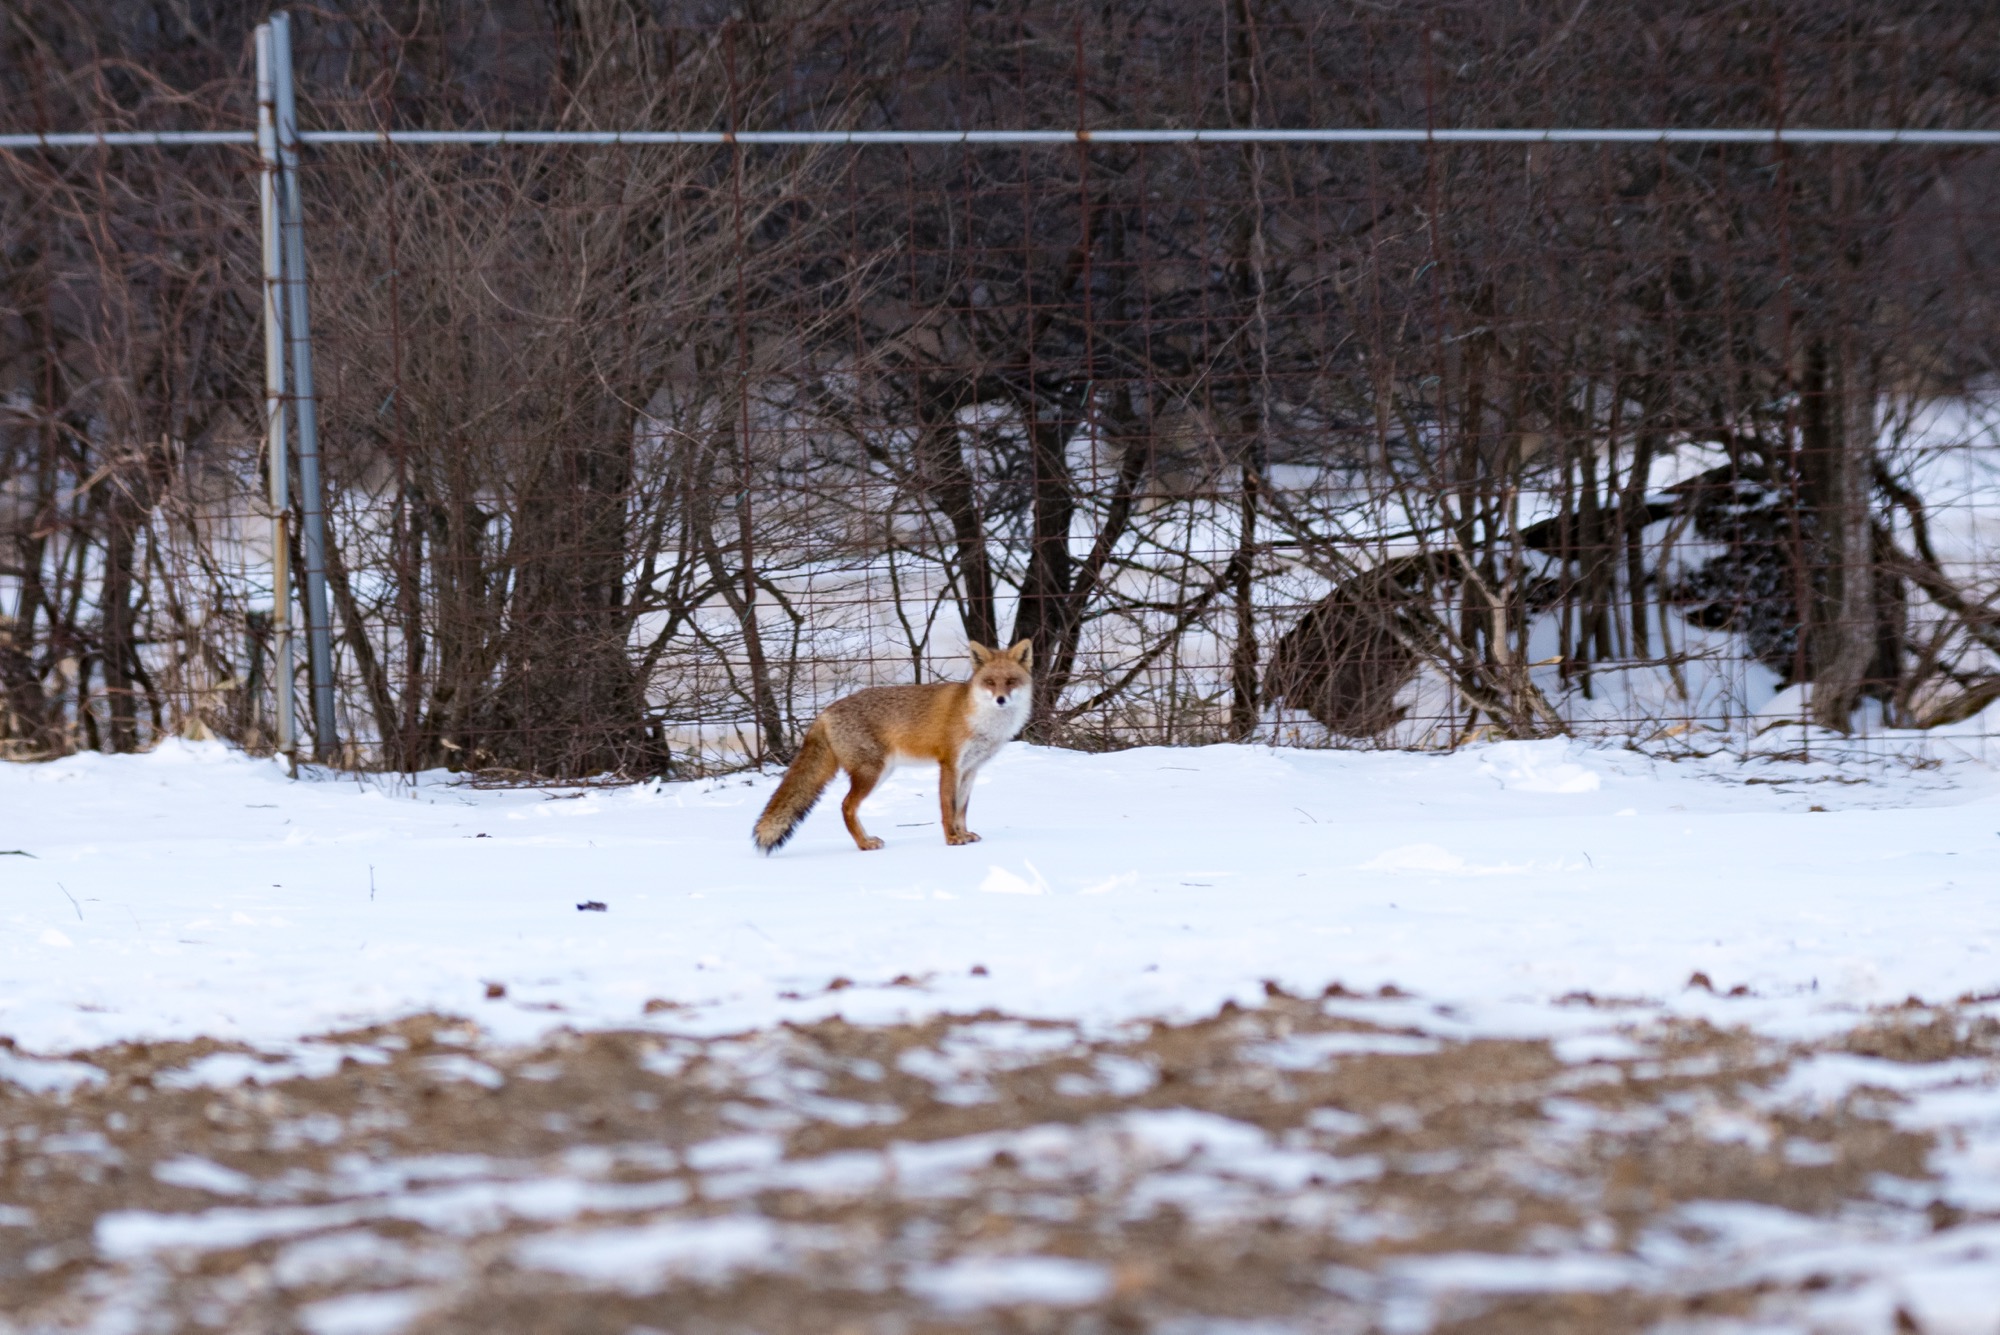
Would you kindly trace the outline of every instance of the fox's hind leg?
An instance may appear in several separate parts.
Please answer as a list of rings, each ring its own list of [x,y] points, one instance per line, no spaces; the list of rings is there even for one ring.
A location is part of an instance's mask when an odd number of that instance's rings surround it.
[[[847,766],[850,782],[850,788],[842,803],[841,812],[848,831],[862,851],[873,851],[883,847],[883,840],[867,834],[859,819],[859,807],[883,776],[886,766],[880,758],[870,756]]]

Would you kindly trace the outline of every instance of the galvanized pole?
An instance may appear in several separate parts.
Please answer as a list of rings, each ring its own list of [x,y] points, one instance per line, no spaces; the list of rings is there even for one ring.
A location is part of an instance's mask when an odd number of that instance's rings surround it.
[[[301,498],[301,542],[316,758],[325,762],[337,753],[329,612],[326,579],[326,545],[324,499],[321,480],[299,172],[299,143],[293,83],[292,49],[288,15],[280,11],[269,18],[273,59],[277,143],[280,168],[279,199],[287,298],[285,304],[298,435],[298,458]]]
[[[266,372],[265,386],[267,471],[272,522],[271,542],[273,683],[275,698],[276,749],[296,769],[293,654],[289,581],[289,491],[287,475],[286,389],[283,272],[278,195],[279,173],[271,32],[268,24],[255,28],[255,54],[257,77],[257,141],[262,163],[259,178]]]

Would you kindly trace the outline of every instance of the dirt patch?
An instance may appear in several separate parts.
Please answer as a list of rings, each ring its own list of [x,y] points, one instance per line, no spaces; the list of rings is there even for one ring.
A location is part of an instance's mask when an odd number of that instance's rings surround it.
[[[1824,1054],[1927,1064],[1994,1056],[1995,1023],[1952,1011],[1890,1012],[1815,1046],[1781,1045],[1738,1031],[1634,1018],[1581,1060],[1544,1041],[1454,1040],[1424,1032],[1422,1005],[1274,992],[1262,1006],[1104,1035],[989,1013],[885,1027],[832,1021],[701,1041],[650,1031],[563,1033],[528,1049],[489,1045],[468,1022],[435,1015],[317,1039],[278,1059],[217,1043],[130,1045],[79,1054],[69,1066],[15,1058],[0,1109],[0,1330],[122,1329],[349,1332],[870,1332],[1226,1329],[1229,1320],[1316,1331],[1613,1332],[1779,1311],[1813,1293],[1812,1278],[1746,1281],[1726,1266],[1676,1267],[1660,1257],[1719,1255],[1717,1207],[1833,1221],[1859,1210],[1926,1207],[1933,1139],[1897,1124],[1898,1095],[1882,1087],[1802,1101],[1783,1094],[1786,1078]],[[1982,1221],[1937,1199],[1926,1217],[1940,1232]]]
[[[1933,1011],[1912,1002],[1848,1033],[1844,1045],[1846,1052],[1903,1063],[1932,1063],[1967,1057],[1990,1059],[2000,1055],[2000,1020],[1990,1015],[1968,1016],[1951,1010]]]

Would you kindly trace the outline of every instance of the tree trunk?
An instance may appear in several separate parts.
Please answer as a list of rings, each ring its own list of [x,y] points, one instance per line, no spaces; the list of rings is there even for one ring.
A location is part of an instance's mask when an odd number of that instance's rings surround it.
[[[1870,517],[1874,440],[1873,409],[1862,372],[1851,349],[1818,336],[1808,345],[1802,400],[1803,417],[1802,488],[1810,522],[1811,598],[1805,625],[1813,686],[1811,716],[1815,725],[1846,732],[1880,648]]]
[[[485,743],[500,766],[551,776],[577,777],[606,771],[646,773],[661,761],[646,724],[643,685],[635,676],[627,642],[629,625],[623,586],[626,499],[630,476],[631,425],[600,411],[556,427],[575,436],[550,443],[540,467],[529,473],[516,503],[509,562],[514,576],[501,674],[492,703],[492,729]]]
[[[961,618],[969,641],[996,646],[998,633],[993,576],[985,536],[984,522],[972,474],[965,461],[957,416],[965,400],[959,385],[920,383],[918,397],[919,430],[914,449],[922,485],[952,525],[959,577]]]
[[[1636,659],[1650,658],[1644,534],[1649,518],[1647,495],[1652,462],[1664,438],[1660,421],[1666,399],[1651,375],[1641,381],[1641,420],[1634,434],[1634,451],[1623,498],[1620,503],[1630,616],[1631,656]]]
[[[42,401],[37,405],[42,419],[35,432],[36,444],[32,521],[16,532],[16,556],[21,584],[13,622],[0,625],[0,686],[5,692],[10,734],[36,756],[55,755],[65,749],[59,706],[49,700],[36,659],[37,627],[48,593],[43,575],[50,533],[55,529],[58,443],[53,423],[56,399],[54,358],[48,349],[47,291],[43,288],[41,307],[28,312],[29,325],[35,336],[33,386]]]
[[[1586,436],[1580,451],[1578,546],[1582,600],[1573,652],[1584,698],[1593,699],[1592,663],[1607,661],[1613,656],[1607,607],[1608,601],[1607,580],[1608,566],[1602,502],[1598,476],[1596,440]]]
[[[102,513],[106,548],[100,591],[101,629],[99,639],[109,725],[107,739],[111,752],[126,753],[139,749],[132,669],[136,655],[132,601],[137,517],[132,500],[123,493],[121,480],[115,476],[100,484],[109,494]]]
[[[1025,412],[1032,473],[1032,492],[1030,552],[1011,641],[1030,640],[1037,663],[1052,664],[1065,635],[1070,608],[1071,574],[1070,534],[1075,512],[1075,493],[1066,455],[1073,415],[1055,403],[1045,403],[1031,392],[1025,398]],[[1034,706],[1027,734],[1036,740],[1047,741],[1053,727],[1055,675],[1044,671],[1036,676]]]
[[[1258,520],[1259,473],[1254,464],[1248,462],[1241,468],[1238,547],[1231,559],[1230,574],[1234,604],[1235,638],[1230,661],[1231,698],[1229,736],[1232,741],[1245,741],[1255,732],[1259,719],[1259,656],[1254,611],[1254,569],[1255,537]]]
[[[1051,701],[1059,698],[1073,675],[1085,613],[1102,586],[1114,550],[1129,528],[1137,489],[1149,457],[1150,420],[1141,422],[1136,412],[1129,383],[1112,391],[1104,414],[1110,431],[1107,443],[1115,446],[1121,463],[1102,527],[1073,579],[1064,620],[1064,634],[1056,658],[1044,666]]]
[[[384,760],[401,767],[410,768],[404,754],[407,748],[386,673],[368,635],[366,621],[346,570],[339,543],[330,535],[325,548],[326,578],[340,626],[342,640],[352,655],[374,718]]]

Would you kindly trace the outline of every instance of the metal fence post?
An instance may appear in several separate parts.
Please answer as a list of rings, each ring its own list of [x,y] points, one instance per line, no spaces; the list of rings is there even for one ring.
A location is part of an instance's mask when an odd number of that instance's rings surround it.
[[[257,140],[262,166],[258,177],[262,250],[267,471],[272,521],[271,541],[273,674],[276,750],[296,768],[294,672],[289,583],[289,493],[287,472],[286,391],[283,271],[278,200],[278,158],[271,31],[269,25],[258,25],[254,39],[257,76]]]
[[[284,304],[296,409],[304,590],[316,759],[326,761],[337,753],[330,627],[326,581],[325,507],[320,470],[301,195],[299,181],[299,153],[289,16],[281,11],[269,19],[279,174],[279,203],[287,300]]]

